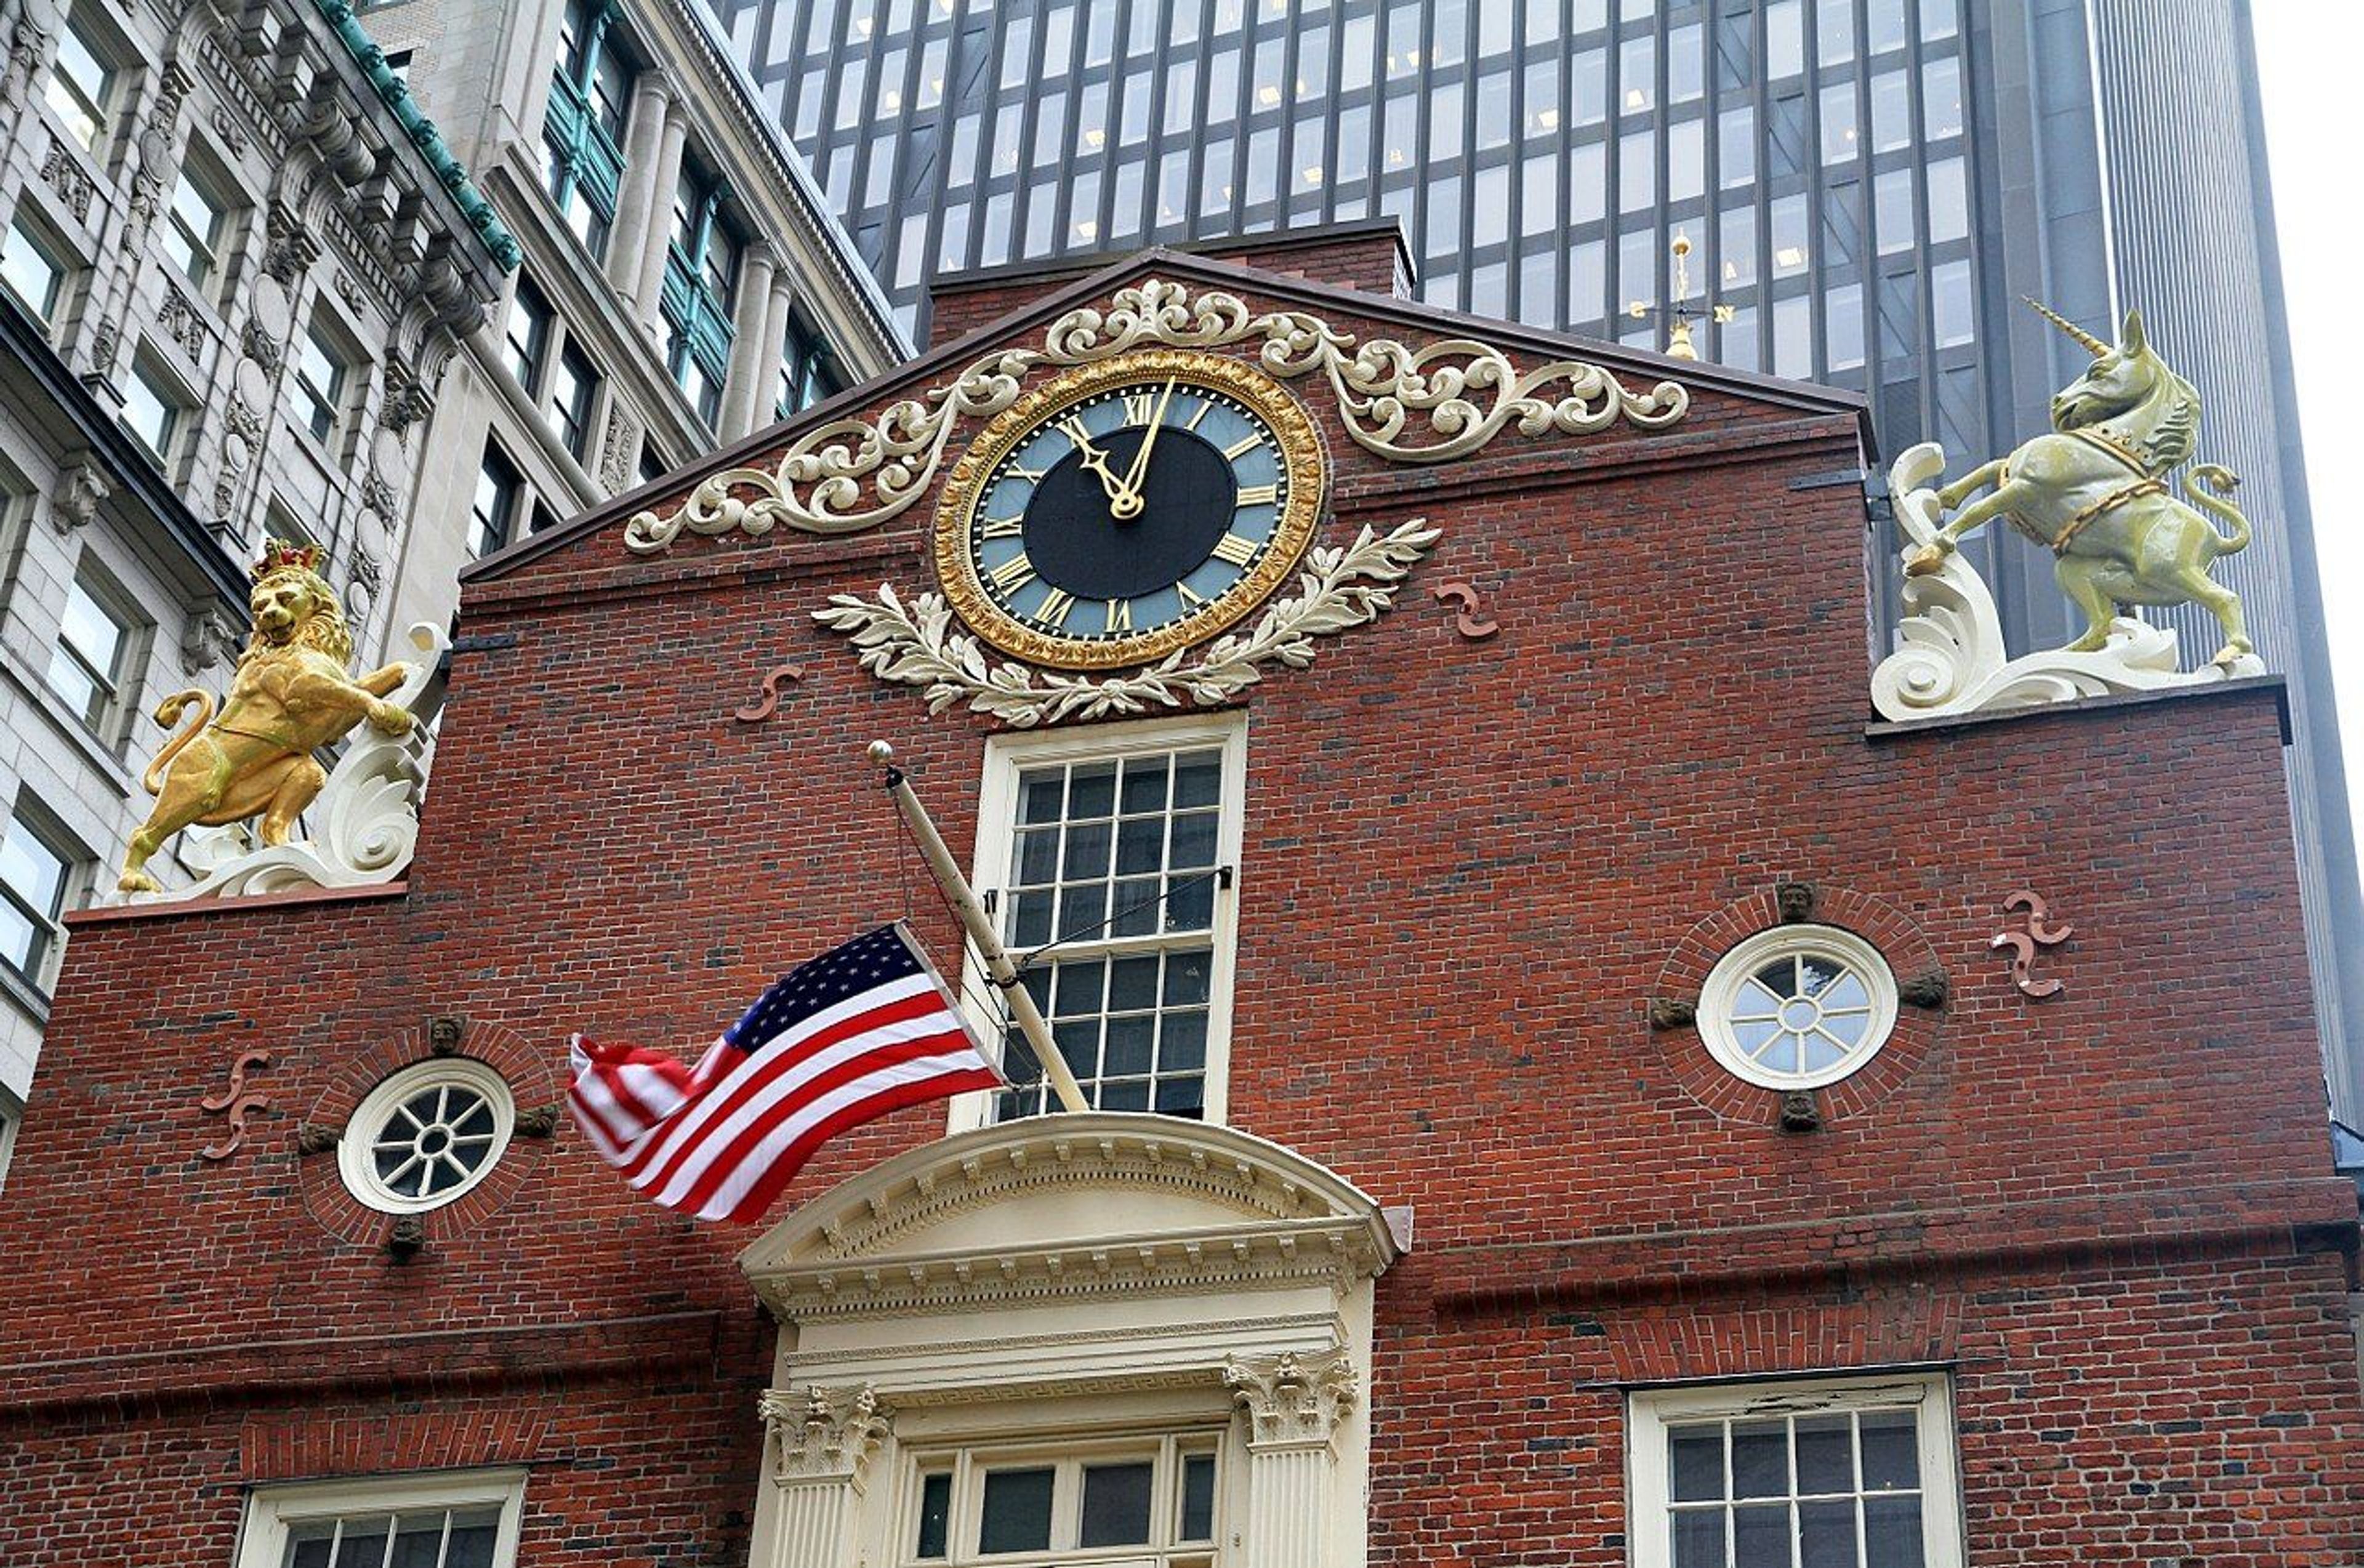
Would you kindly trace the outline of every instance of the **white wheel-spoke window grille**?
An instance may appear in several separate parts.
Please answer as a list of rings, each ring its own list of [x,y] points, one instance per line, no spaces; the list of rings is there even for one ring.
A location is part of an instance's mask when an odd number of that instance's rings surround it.
[[[508,1145],[515,1125],[515,1100],[499,1074],[482,1063],[457,1058],[419,1063],[391,1075],[370,1093],[350,1120],[340,1146],[340,1170],[347,1185],[360,1200],[383,1213],[413,1213],[444,1206],[472,1189],[488,1174]]]
[[[1885,1042],[1896,1021],[1897,995],[1893,974],[1877,950],[1856,935],[1832,927],[1798,924],[1760,932],[1727,952],[1707,977],[1697,1016],[1701,1038],[1723,1066],[1745,1081],[1773,1089],[1806,1089],[1834,1083],[1863,1067]]]

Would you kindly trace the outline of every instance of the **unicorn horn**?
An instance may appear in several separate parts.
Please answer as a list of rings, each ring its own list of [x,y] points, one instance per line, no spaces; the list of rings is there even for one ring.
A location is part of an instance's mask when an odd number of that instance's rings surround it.
[[[2032,297],[2022,295],[2024,302],[2086,349],[2096,360],[2111,352],[2111,345],[2080,328]]]

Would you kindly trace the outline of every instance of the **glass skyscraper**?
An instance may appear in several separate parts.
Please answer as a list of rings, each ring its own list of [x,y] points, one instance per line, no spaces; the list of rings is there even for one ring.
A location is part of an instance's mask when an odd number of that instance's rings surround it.
[[[2027,294],[2106,336],[2127,304],[2144,308],[2154,342],[2207,396],[2201,455],[2240,471],[2259,542],[2217,570],[2247,599],[2262,653],[2292,684],[2292,787],[2334,1105],[2363,1118],[2364,995],[2341,995],[2340,968],[2364,977],[2364,935],[2288,373],[2245,0],[711,0],[722,25],[916,337],[925,340],[929,280],[1010,263],[1392,215],[1405,226],[1426,302],[1651,347],[1664,342],[1673,239],[1689,239],[1692,308],[1728,307],[1698,329],[1706,359],[1865,392],[1886,455],[1935,438],[1958,472],[2043,428],[2049,395],[2075,373],[2083,353],[2016,302]],[[1975,547],[2017,649],[2057,644],[2074,629],[2045,553],[1995,528]],[[2182,610],[2169,615],[2192,658],[2217,647],[2213,623]]]

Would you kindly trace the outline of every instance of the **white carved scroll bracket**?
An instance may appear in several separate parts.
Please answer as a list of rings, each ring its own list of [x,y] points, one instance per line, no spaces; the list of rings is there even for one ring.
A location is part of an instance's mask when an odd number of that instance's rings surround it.
[[[2264,673],[2254,655],[2184,673],[2175,631],[2125,615],[2114,618],[2104,648],[2088,652],[2057,650],[2008,658],[1998,611],[1990,590],[1962,552],[1947,551],[1935,573],[1904,577],[1896,649],[1875,668],[1871,680],[1872,705],[1882,718],[1897,721],[2050,705],[2104,695],[2202,685]],[[1906,450],[1890,469],[1890,491],[1906,557],[1934,540],[1945,519],[1935,486],[1946,463],[1941,446],[1926,441]]]

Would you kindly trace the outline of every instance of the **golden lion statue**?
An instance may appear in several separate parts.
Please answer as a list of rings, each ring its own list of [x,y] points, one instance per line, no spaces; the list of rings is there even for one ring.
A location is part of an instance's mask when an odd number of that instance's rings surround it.
[[[415,723],[410,711],[384,698],[409,678],[410,666],[393,663],[357,679],[349,673],[352,639],[331,586],[317,572],[319,550],[267,539],[250,599],[252,636],[239,662],[218,717],[213,699],[199,688],[185,689],[165,699],[155,711],[156,722],[170,728],[194,705],[197,719],[166,742],[141,779],[159,804],[132,838],[118,888],[130,893],[160,891],[143,866],[173,835],[194,824],[222,826],[261,816],[260,840],[268,847],[287,843],[300,815],[324,786],[328,775],[311,753],[341,739],[363,719],[389,734],[405,734]]]

